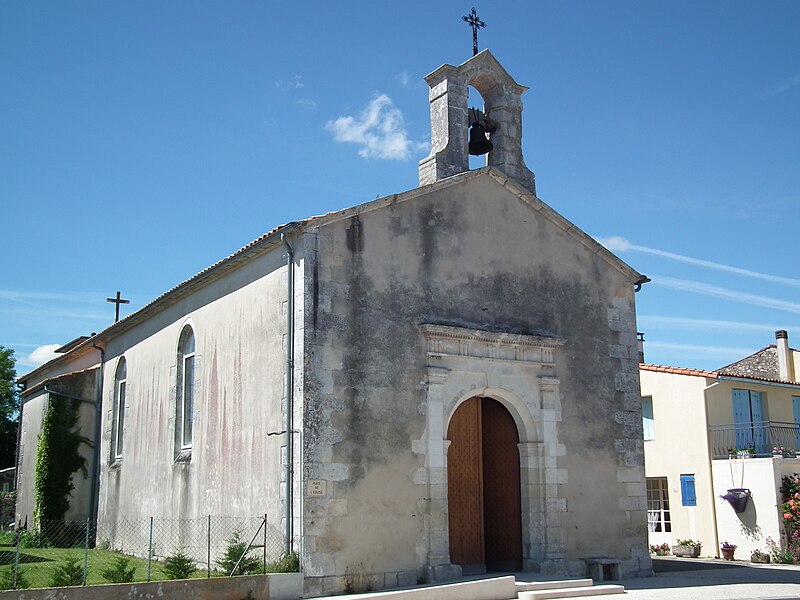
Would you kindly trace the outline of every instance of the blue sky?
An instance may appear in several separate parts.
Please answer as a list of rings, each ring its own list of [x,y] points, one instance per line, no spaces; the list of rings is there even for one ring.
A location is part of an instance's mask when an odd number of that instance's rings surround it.
[[[417,161],[425,156],[430,126],[425,75],[444,63],[459,64],[471,56],[471,30],[460,20],[473,4],[447,1],[292,3],[256,1],[21,2],[0,2],[0,194],[4,253],[0,283],[0,345],[15,348],[20,373],[36,365],[53,346],[106,327],[113,321],[113,306],[104,300],[119,290],[132,302],[121,310],[126,314],[281,223],[350,206],[417,186]],[[792,346],[800,347],[800,268],[798,264],[800,181],[800,2],[496,1],[474,5],[488,27],[479,33],[480,48],[489,48],[518,82],[531,88],[524,96],[524,149],[540,198],[654,280],[637,295],[640,331],[645,332],[647,362],[716,369],[774,341],[774,329],[788,329]]]

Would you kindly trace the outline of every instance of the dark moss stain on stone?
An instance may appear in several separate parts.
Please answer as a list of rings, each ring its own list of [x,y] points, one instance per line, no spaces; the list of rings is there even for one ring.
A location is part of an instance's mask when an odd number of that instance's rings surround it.
[[[318,323],[319,303],[319,256],[317,255],[313,259],[312,274],[312,317],[313,335],[316,335],[316,331]]]
[[[346,233],[346,246],[349,251],[354,254],[358,254],[362,252],[364,247],[364,241],[363,230],[360,215],[357,214],[351,217],[349,226]]]

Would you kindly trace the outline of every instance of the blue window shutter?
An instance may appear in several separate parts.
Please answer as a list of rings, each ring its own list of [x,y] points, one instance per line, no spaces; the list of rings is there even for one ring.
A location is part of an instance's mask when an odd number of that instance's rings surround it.
[[[796,448],[800,451],[800,396],[792,396],[794,424],[795,428]]]
[[[732,392],[732,397],[733,411],[737,449],[745,449],[753,444],[752,417],[750,410],[750,400],[748,390],[734,389]]]
[[[695,481],[694,475],[682,475],[680,476],[681,486],[682,506],[696,506],[697,504]]]

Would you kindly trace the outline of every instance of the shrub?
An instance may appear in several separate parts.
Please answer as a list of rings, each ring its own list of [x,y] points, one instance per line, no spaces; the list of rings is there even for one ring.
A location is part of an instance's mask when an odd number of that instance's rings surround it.
[[[229,539],[222,559],[215,562],[226,575],[243,575],[254,574],[260,572],[263,566],[261,561],[256,557],[247,555],[251,549],[246,542],[241,539],[241,531],[237,530],[233,534]],[[235,567],[236,573],[233,572]]]
[[[19,532],[20,536],[20,546],[28,548],[43,548],[51,546],[38,530],[23,530]]]
[[[16,578],[16,585],[14,581],[14,572],[13,567],[3,570],[0,573],[0,589],[4,590],[21,589],[27,589],[30,587],[30,583],[22,570],[18,570]]]
[[[295,552],[282,555],[280,559],[267,564],[265,570],[266,573],[288,573],[299,572],[299,555]]]
[[[68,558],[66,562],[56,567],[53,573],[50,584],[51,587],[62,587],[79,586],[83,585],[84,579],[84,574],[83,567],[80,563],[79,559],[75,558]]]
[[[128,583],[134,581],[135,567],[129,567],[130,560],[129,558],[120,556],[115,558],[113,565],[104,571],[102,573],[103,578],[112,583]]]
[[[197,569],[193,560],[187,555],[181,551],[164,559],[163,570],[168,579],[188,579],[194,574]]]

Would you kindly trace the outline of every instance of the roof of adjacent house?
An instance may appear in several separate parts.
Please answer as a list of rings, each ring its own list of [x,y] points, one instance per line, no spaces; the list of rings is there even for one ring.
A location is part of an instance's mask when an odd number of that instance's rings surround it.
[[[713,379],[730,378],[768,383],[773,383],[796,386],[800,387],[800,382],[784,380],[780,378],[778,362],[777,348],[774,344],[766,347],[744,358],[713,371],[640,363],[640,370],[681,375],[704,377]]]
[[[90,337],[79,338],[59,349],[65,353],[17,379],[22,382],[33,380],[48,367],[64,359],[73,351],[81,352],[122,332],[127,330],[194,291],[221,277],[241,265],[251,261],[270,249],[282,243],[281,235],[312,226],[320,226],[364,211],[378,209],[390,204],[407,200],[475,178],[487,175],[531,207],[535,211],[547,217],[559,227],[604,260],[616,268],[637,285],[650,281],[647,277],[641,274],[511,178],[494,167],[485,167],[464,172],[433,183],[350,207],[278,226],[226,257],[160,295],[138,310]]]
[[[766,347],[744,358],[718,369],[722,373],[726,375],[773,380],[780,380],[777,348],[774,344]]]
[[[639,366],[641,370],[673,374],[711,378],[718,378],[718,373],[716,372],[708,371],[696,369],[657,365],[653,364],[641,363]]]

